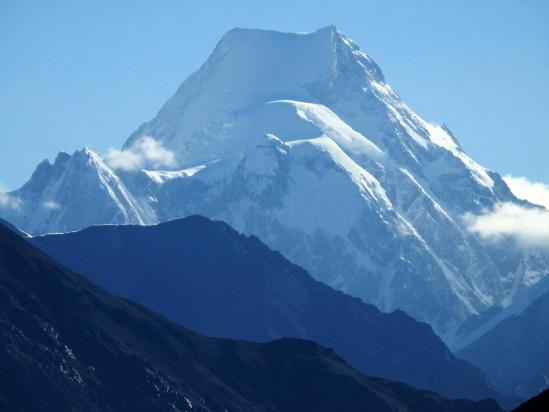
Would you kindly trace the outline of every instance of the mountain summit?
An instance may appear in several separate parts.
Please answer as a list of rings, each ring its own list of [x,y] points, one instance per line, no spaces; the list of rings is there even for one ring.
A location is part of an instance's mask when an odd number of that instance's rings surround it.
[[[156,118],[140,127],[126,142],[125,147],[129,147],[144,135],[150,135],[161,141],[166,147],[177,152],[180,161],[183,166],[192,166],[219,158],[234,150],[250,144],[249,139],[256,140],[262,136],[249,129],[257,125],[248,125],[244,130],[238,121],[268,102],[280,100],[293,100],[306,102],[321,101],[343,98],[343,85],[353,89],[369,88],[373,84],[384,84],[383,76],[377,65],[355,45],[338,32],[332,25],[312,33],[300,34],[261,30],[233,29],[224,36],[204,65],[181,85],[176,93],[161,109]]]
[[[170,152],[181,170],[123,170],[112,164],[108,173],[126,195],[131,209],[103,183],[102,173],[93,173],[93,179],[80,179],[80,169],[61,166],[74,194],[66,201],[51,200],[61,204],[68,216],[78,212],[94,223],[153,223],[196,214],[225,221],[244,234],[253,234],[327,284],[361,298],[385,310],[402,309],[420,320],[429,322],[447,342],[457,347],[466,338],[456,335],[459,326],[469,317],[495,312],[537,292],[549,272],[548,256],[526,252],[507,244],[488,243],[468,231],[462,219],[466,213],[480,213],[502,202],[519,203],[498,174],[486,169],[468,157],[447,127],[430,124],[413,112],[387,84],[379,67],[354,43],[331,26],[312,33],[300,34],[248,29],[233,29],[223,37],[208,60],[179,87],[154,118],[140,127],[129,138],[120,153],[133,154],[143,139],[152,139],[162,149]],[[27,232],[38,233],[79,229],[82,222],[62,217],[37,222],[34,211],[44,206],[26,186],[33,185],[34,176],[28,184],[10,194],[22,205],[2,214]],[[101,184],[102,196],[83,202],[78,196]],[[40,191],[55,194],[58,181],[50,179]]]

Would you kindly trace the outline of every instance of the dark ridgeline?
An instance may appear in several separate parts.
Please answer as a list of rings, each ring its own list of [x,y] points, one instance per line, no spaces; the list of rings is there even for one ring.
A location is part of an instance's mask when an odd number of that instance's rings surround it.
[[[0,225],[3,225],[18,235],[22,237],[28,237],[30,236],[26,233],[17,228],[17,227],[10,222],[4,219],[0,218]]]
[[[546,390],[541,393],[525,402],[511,412],[544,412],[549,411],[549,390]]]
[[[411,411],[499,411],[494,401],[447,401],[435,394],[377,378],[367,378],[341,360],[334,352],[310,341],[286,339],[264,344],[208,338],[177,325],[135,303],[111,295],[59,264],[0,223],[0,411],[153,411],[186,410],[201,411]]]
[[[374,306],[335,290],[315,280],[304,270],[270,249],[254,236],[243,236],[224,223],[209,220],[199,215],[151,226],[96,226],[77,232],[33,238],[34,244],[67,266],[111,292],[136,301],[183,325],[210,336],[258,341],[266,341],[282,337],[294,337],[310,339],[332,348],[349,363],[366,374],[403,382],[419,388],[432,390],[450,398],[480,399],[497,396],[480,371],[465,361],[457,359],[427,324],[418,322],[403,312],[382,313]]]

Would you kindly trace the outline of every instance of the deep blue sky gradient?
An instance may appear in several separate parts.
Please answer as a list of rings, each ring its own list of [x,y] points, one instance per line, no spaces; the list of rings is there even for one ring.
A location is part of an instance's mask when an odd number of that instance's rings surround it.
[[[38,163],[45,158],[53,159],[59,150],[73,151],[87,145],[102,154],[110,147],[119,147],[140,123],[151,118],[182,81],[205,60],[222,34],[233,27],[265,28],[286,31],[312,31],[332,23],[356,42],[380,64],[390,84],[416,112],[429,121],[447,124],[470,155],[482,164],[497,171],[549,182],[549,0],[392,1],[208,1],[163,0],[159,1],[49,1],[1,0],[0,5],[0,188],[14,189],[26,181]]]

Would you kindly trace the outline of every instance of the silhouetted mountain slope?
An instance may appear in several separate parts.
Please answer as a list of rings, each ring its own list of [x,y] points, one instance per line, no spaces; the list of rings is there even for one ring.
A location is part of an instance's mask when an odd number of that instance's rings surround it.
[[[526,399],[535,395],[548,387],[549,365],[549,293],[545,293],[531,304],[522,312],[507,318],[459,353],[463,357],[484,370],[494,384],[502,393],[513,394]]]
[[[545,412],[549,410],[549,390],[545,390],[545,391],[536,396],[532,398],[515,409],[511,412]]]
[[[285,339],[265,344],[260,344],[202,337],[134,303],[112,296],[57,263],[4,226],[0,224],[0,337],[2,344],[0,355],[0,410],[15,411],[159,411],[178,410],[221,411],[360,411],[365,410],[388,411],[497,411],[499,407],[492,401],[447,401],[434,394],[384,380],[365,377],[342,361],[334,352],[309,341]]]
[[[314,280],[306,271],[290,262],[277,252],[271,250],[256,238],[243,236],[222,222],[213,222],[198,215],[153,226],[97,226],[78,232],[34,238],[32,242],[67,266],[112,292],[137,301],[192,329],[211,336],[261,341],[284,337],[308,338],[332,348],[345,359],[366,374],[404,382],[420,388],[432,390],[452,398],[480,399],[494,396],[482,373],[467,362],[457,359],[427,325],[416,321],[401,311],[385,314],[374,307]]]
[[[12,224],[6,220],[0,218],[0,224],[5,226],[6,227],[11,230],[18,235],[22,237],[28,237],[30,236],[26,233],[22,231]]]

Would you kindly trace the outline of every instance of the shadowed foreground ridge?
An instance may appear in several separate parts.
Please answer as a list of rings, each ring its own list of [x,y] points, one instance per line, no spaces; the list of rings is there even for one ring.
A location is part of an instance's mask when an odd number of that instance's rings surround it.
[[[3,348],[0,352],[0,409],[14,411],[66,411],[70,410],[143,411],[191,410],[208,411],[309,411],[372,411],[499,411],[495,402],[447,401],[434,394],[384,380],[365,377],[347,365],[331,351],[309,341],[285,339],[265,344],[207,338],[189,331],[138,305],[110,295],[55,262],[4,226],[0,224],[0,336]]]
[[[480,371],[467,362],[456,358],[427,324],[418,322],[403,312],[383,313],[376,308],[313,279],[307,272],[263,244],[258,238],[241,235],[225,223],[198,216],[193,216],[152,226],[96,226],[77,232],[32,238],[33,243],[58,261],[112,293],[134,300],[185,326],[209,336],[257,341],[267,341],[283,337],[310,339],[333,349],[348,362],[366,374],[406,383],[412,386],[433,391],[450,398],[484,399],[497,396]]]
[[[538,412],[545,411],[549,410],[549,390],[546,390],[541,393],[525,402],[511,412]]]
[[[549,373],[549,323],[546,318],[549,311],[549,292],[548,291],[532,303],[521,313],[509,317],[496,326],[466,348],[459,352],[460,357],[466,359],[486,372],[492,382],[501,393],[512,393],[522,398],[527,399],[541,392],[547,385],[547,377]]]

